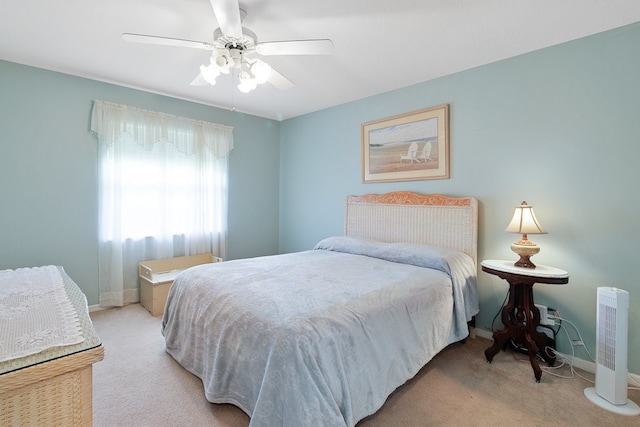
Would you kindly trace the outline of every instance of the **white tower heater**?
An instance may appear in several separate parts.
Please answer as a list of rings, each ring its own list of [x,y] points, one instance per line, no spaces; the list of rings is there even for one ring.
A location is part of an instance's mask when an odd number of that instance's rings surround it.
[[[596,338],[596,360],[595,387],[585,388],[584,393],[592,402],[605,409],[623,415],[640,415],[640,406],[627,399],[627,385],[628,325],[629,295],[627,291],[611,287],[597,287]]]

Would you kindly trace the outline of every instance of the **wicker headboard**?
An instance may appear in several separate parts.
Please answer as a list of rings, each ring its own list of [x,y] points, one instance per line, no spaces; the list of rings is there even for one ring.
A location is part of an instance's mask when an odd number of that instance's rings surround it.
[[[348,196],[346,202],[345,235],[367,238],[385,242],[402,242],[419,243],[442,246],[456,249],[466,253],[477,263],[478,207],[477,199],[471,197],[455,198],[437,194],[426,195],[410,192],[392,192],[380,195],[370,194],[359,196]]]

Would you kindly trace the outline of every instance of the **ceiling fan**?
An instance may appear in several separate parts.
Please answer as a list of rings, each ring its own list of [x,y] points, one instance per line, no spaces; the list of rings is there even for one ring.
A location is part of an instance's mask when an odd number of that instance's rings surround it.
[[[265,56],[278,55],[325,55],[333,53],[333,42],[329,39],[317,39],[258,42],[257,35],[248,29],[241,26],[246,13],[237,0],[210,0],[215,16],[220,27],[213,32],[213,43],[149,35],[130,33],[123,33],[122,37],[125,41],[152,44],[193,48],[212,51],[210,63],[201,65],[199,74],[190,85],[214,85],[219,74],[232,74],[239,79],[238,89],[245,93],[254,89],[257,85],[267,81],[277,88],[282,90],[292,88],[294,84],[262,60],[251,56],[255,53]]]

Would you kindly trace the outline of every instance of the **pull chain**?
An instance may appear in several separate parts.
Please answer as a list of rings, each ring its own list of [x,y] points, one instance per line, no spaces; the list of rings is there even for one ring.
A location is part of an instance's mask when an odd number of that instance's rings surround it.
[[[235,93],[234,89],[235,83],[236,71],[234,68],[231,73],[232,75],[231,94],[231,111],[234,112],[236,111],[235,105],[234,94]]]

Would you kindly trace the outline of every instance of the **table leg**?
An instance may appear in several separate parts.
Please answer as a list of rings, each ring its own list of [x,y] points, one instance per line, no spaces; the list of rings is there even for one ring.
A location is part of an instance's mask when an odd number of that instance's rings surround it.
[[[527,347],[528,357],[535,376],[536,382],[540,382],[542,372],[536,356],[538,349],[544,360],[551,366],[555,363],[555,357],[547,355],[545,349],[548,344],[548,337],[536,331],[540,318],[539,311],[535,305],[533,300],[532,285],[510,282],[509,300],[502,311],[502,321],[505,326],[502,330],[494,332],[493,337],[494,341],[493,345],[485,350],[485,357],[490,364],[493,358],[501,349],[505,348],[509,338]]]
[[[494,356],[502,349],[504,349],[509,339],[514,339],[517,335],[517,324],[513,322],[515,320],[512,315],[516,309],[516,305],[515,296],[516,298],[515,286],[510,284],[509,299],[507,303],[503,308],[501,316],[501,319],[506,328],[493,333],[494,344],[485,350],[485,356],[488,363],[491,363]]]
[[[528,355],[531,366],[534,372],[535,380],[539,383],[541,378],[542,372],[537,360],[536,353],[536,344],[532,339],[530,335],[526,334],[524,338],[524,343],[528,351]]]
[[[541,356],[550,367],[555,365],[556,359],[555,355],[547,353],[547,348],[549,345],[549,337],[546,335],[535,330],[531,331],[531,336]]]
[[[540,382],[542,372],[539,366],[536,355],[537,351],[537,345],[532,336],[532,332],[534,332],[539,322],[539,311],[533,301],[532,286],[526,286],[524,285],[519,287],[520,293],[520,303],[519,308],[522,312],[523,322],[523,333],[519,338],[528,350],[528,357],[533,370],[536,382]]]

